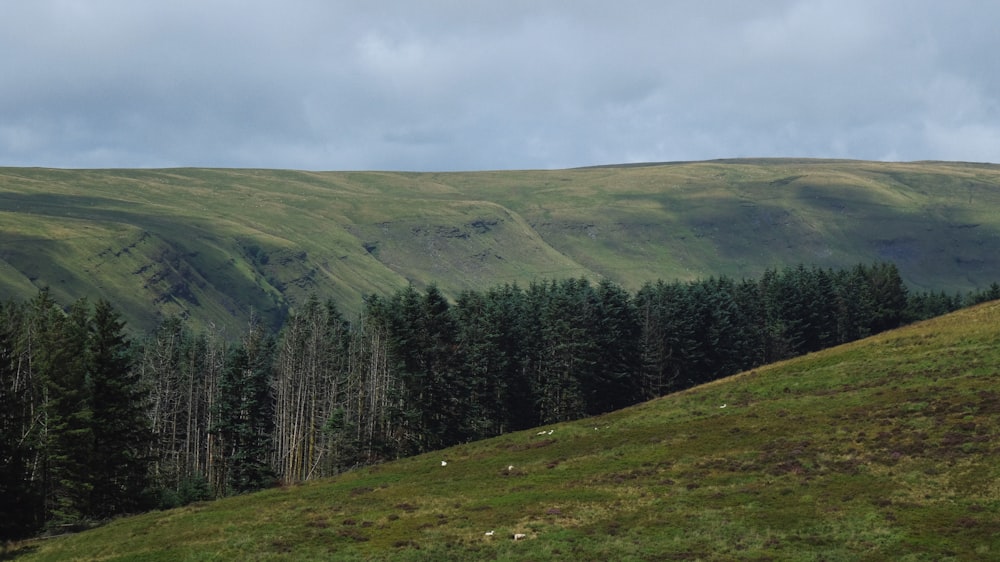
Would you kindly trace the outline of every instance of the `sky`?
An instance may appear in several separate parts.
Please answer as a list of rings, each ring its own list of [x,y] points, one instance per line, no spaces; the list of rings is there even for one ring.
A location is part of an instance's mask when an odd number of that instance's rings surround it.
[[[750,157],[819,157],[893,161],[934,160],[1000,162],[1000,3],[993,0],[263,0],[0,0],[0,166],[37,166],[66,168],[241,167],[322,170],[397,170],[428,171],[550,169],[595,165]]]

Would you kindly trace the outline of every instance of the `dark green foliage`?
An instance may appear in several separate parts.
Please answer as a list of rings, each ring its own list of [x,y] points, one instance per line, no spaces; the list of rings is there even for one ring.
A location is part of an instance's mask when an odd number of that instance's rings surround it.
[[[1000,299],[1000,283],[993,281],[987,290],[970,293],[964,300],[964,306],[972,306],[984,302]]]
[[[3,309],[3,323],[0,327],[0,362],[3,435],[4,481],[4,505],[14,506],[17,514],[4,518],[9,524],[3,530],[4,536],[14,536],[43,525],[54,531],[75,528],[82,523],[148,507],[142,502],[147,485],[150,436],[144,393],[133,368],[129,340],[123,335],[123,324],[108,302],[100,300],[94,309],[82,298],[65,311],[56,306],[47,291],[42,291],[26,306],[9,305]]]
[[[907,306],[907,289],[896,266],[890,263],[874,263],[865,271],[865,275],[871,295],[871,301],[874,305],[871,320],[871,329],[873,334],[898,327],[902,324]]]
[[[394,360],[401,385],[401,403],[395,412],[396,422],[400,428],[402,453],[407,454],[431,450],[459,442],[468,437],[463,428],[470,390],[469,381],[460,377],[460,367],[457,354],[458,334],[450,309],[450,305],[436,287],[432,286],[421,296],[412,286],[399,292],[388,302],[389,313],[390,355]]]
[[[699,357],[694,331],[694,323],[687,320],[693,316],[693,308],[687,294],[687,286],[679,283],[670,284],[660,281],[655,285],[647,284],[638,292],[636,300],[641,325],[642,345],[641,383],[644,397],[649,398],[659,396],[680,388],[687,369]]]
[[[920,293],[911,293],[908,302],[906,312],[906,317],[908,321],[913,321],[931,318],[937,316],[943,315],[958,309],[962,307],[962,298],[958,295],[948,295],[943,292],[924,292]]]
[[[641,342],[638,315],[633,298],[620,287],[606,280],[599,283],[595,290],[595,319],[589,328],[596,345],[596,364],[592,377],[583,384],[588,414],[593,415],[612,411],[637,402],[641,399],[640,379],[636,375],[640,372],[641,358],[640,348]]]
[[[470,402],[464,426],[469,433],[476,435],[502,430],[504,420],[499,408],[505,394],[506,382],[504,375],[506,371],[506,355],[498,344],[501,327],[488,317],[487,297],[479,293],[465,292],[459,296],[454,307],[454,315],[457,324],[456,339],[460,376],[469,387]]]
[[[192,476],[181,481],[177,489],[167,488],[160,489],[160,496],[156,502],[156,509],[171,509],[199,501],[206,501],[214,498],[214,494],[210,486],[207,478],[200,474]]]
[[[44,397],[43,406],[44,427],[41,439],[41,446],[44,462],[43,484],[46,521],[53,527],[76,525],[89,514],[93,476],[88,472],[96,456],[93,428],[93,413],[88,378],[89,354],[88,343],[91,326],[87,302],[78,300],[65,316],[57,307],[51,307],[43,294],[34,302],[40,324],[40,345],[36,346],[33,365],[42,382]]]
[[[609,281],[566,279],[464,292],[452,303],[433,285],[422,291],[410,286],[387,297],[369,297],[356,324],[347,322],[333,303],[309,299],[288,318],[278,338],[253,321],[237,343],[210,333],[194,334],[181,319],[171,318],[137,347],[125,336],[123,322],[108,301],[79,301],[64,312],[44,290],[28,303],[0,305],[0,531],[3,539],[30,534],[45,526],[57,530],[151,507],[174,507],[220,495],[258,490],[277,481],[294,482],[333,474],[354,467],[526,428],[603,413],[781,359],[835,345],[1000,296],[1000,284],[967,296],[908,292],[893,264],[877,263],[836,271],[802,266],[768,271],[758,280],[721,278],[645,285],[633,295]]]
[[[533,380],[533,392],[535,396],[541,423],[550,423],[579,418],[587,413],[585,387],[595,376],[597,343],[593,336],[592,329],[595,318],[593,289],[585,279],[570,279],[559,282],[533,287],[539,312],[540,334],[540,350],[537,367]]]
[[[23,306],[12,303],[0,303],[0,540],[27,536],[39,528],[43,521],[40,493],[37,482],[32,479],[31,463],[36,451],[34,439],[32,406],[35,402],[34,391],[29,372],[20,361],[23,352],[20,348],[20,331],[24,321]]]
[[[850,341],[897,326],[907,318],[908,294],[892,264],[875,264],[838,272],[801,266],[780,271],[769,270],[758,280],[737,282],[724,277],[705,281],[646,284],[636,295],[638,320],[641,325],[641,382],[644,396],[648,398],[725,376],[745,369]]]
[[[252,323],[242,342],[231,349],[225,361],[225,366],[218,384],[214,431],[221,442],[218,461],[223,465],[223,490],[240,493],[261,489],[274,483],[273,472],[268,463],[271,446],[271,431],[274,423],[271,387],[274,338],[264,333],[262,325]]]
[[[92,432],[94,448],[97,453],[92,464],[93,483],[91,512],[102,517],[133,512],[143,508],[143,493],[149,485],[150,444],[152,439],[147,412],[148,398],[146,389],[140,382],[139,373],[131,368],[134,362],[130,350],[130,345],[123,332],[124,324],[108,302],[102,299],[96,304],[93,316],[89,376],[91,396]]]

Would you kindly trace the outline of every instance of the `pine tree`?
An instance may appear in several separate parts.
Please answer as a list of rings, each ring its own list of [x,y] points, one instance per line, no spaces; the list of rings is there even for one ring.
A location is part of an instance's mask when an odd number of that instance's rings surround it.
[[[692,284],[670,283],[660,281],[655,285],[646,285],[637,296],[637,305],[643,327],[642,343],[642,385],[645,399],[652,398],[690,386],[692,378],[698,378],[697,366],[703,359],[704,353],[696,332],[699,325]]]
[[[228,492],[241,493],[261,489],[274,483],[274,475],[269,463],[271,456],[271,433],[273,426],[273,405],[271,389],[274,341],[254,319],[241,343],[230,350],[218,386],[218,397],[215,404],[215,420],[214,431],[221,442],[219,452],[223,478],[222,489]]]
[[[20,347],[20,337],[26,327],[22,307],[12,303],[0,303],[0,541],[22,538],[38,530],[42,523],[41,498],[31,469],[32,461],[37,453],[32,437],[33,415],[35,408],[35,394],[29,370],[23,368],[26,364]]]
[[[124,323],[108,301],[100,299],[95,306],[92,325],[93,329],[88,357],[91,400],[91,430],[95,451],[91,468],[92,513],[101,517],[138,511],[146,506],[143,495],[149,484],[148,478],[152,437],[147,413],[148,395],[140,380],[138,371],[132,368],[131,344],[124,334]]]
[[[596,363],[590,381],[584,381],[587,404],[587,413],[592,415],[611,411],[636,403],[640,398],[640,327],[633,301],[626,291],[609,281],[605,280],[599,283],[595,291],[595,319],[590,325],[589,336],[594,340]]]
[[[866,337],[871,334],[872,320],[874,303],[872,294],[868,285],[866,268],[860,264],[850,270],[841,270],[834,274],[835,282],[835,295],[837,326],[837,343],[845,343]]]
[[[872,333],[878,333],[900,326],[904,318],[907,305],[907,289],[895,264],[882,262],[873,264],[868,270],[868,281],[874,307],[871,327]]]
[[[459,378],[470,388],[470,403],[467,409],[467,418],[464,422],[465,430],[469,435],[476,439],[498,434],[502,423],[502,415],[498,410],[503,406],[506,380],[499,374],[505,370],[506,357],[498,346],[500,328],[489,317],[487,296],[477,292],[467,291],[459,295],[453,310],[456,328],[456,350],[458,357]]]
[[[33,347],[32,363],[43,385],[43,426],[40,443],[43,467],[42,475],[45,517],[48,526],[59,527],[78,525],[91,513],[90,494],[93,482],[88,471],[93,462],[94,451],[91,400],[88,382],[88,343],[90,328],[89,306],[85,300],[76,301],[67,315],[55,306],[45,292],[33,301],[34,322],[37,331]]]
[[[470,394],[469,386],[459,376],[459,362],[457,356],[457,330],[447,300],[433,284],[422,296],[411,286],[397,293],[390,303],[390,337],[392,356],[397,367],[402,386],[395,418],[402,431],[401,454],[410,454],[436,449],[460,442],[467,436],[462,426]]]
[[[534,388],[541,421],[547,423],[577,419],[587,412],[586,387],[594,383],[597,358],[597,343],[590,328],[594,325],[596,314],[596,301],[593,288],[586,279],[569,279],[559,282],[553,282],[546,287],[547,294],[540,312],[542,350]]]

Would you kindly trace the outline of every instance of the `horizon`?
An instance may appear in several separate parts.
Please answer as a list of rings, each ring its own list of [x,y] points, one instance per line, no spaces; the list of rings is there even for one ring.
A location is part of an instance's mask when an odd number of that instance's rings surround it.
[[[41,166],[16,166],[0,165],[0,169],[26,169],[76,171],[129,171],[206,170],[234,170],[288,171],[310,173],[385,173],[418,174],[483,173],[502,172],[547,172],[609,168],[649,167],[709,163],[726,163],[776,161],[828,163],[850,162],[886,164],[953,164],[983,166],[999,166],[1000,162],[951,160],[871,160],[852,158],[808,157],[786,157],[778,156],[752,157],[725,157],[696,160],[683,160],[594,164],[559,168],[524,168],[455,170],[367,169],[317,169],[295,168],[272,168],[256,166],[189,166],[185,165],[156,167],[63,167]]]

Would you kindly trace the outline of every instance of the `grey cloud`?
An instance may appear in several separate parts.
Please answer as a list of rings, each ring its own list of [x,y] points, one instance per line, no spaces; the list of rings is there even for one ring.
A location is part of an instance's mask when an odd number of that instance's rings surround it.
[[[647,160],[683,160],[746,156],[801,156],[894,159],[1000,160],[1000,69],[990,60],[1000,41],[992,26],[1000,14],[1000,5],[975,1],[821,0],[670,2],[635,0],[613,3],[592,0],[512,1],[260,1],[170,2],[15,0],[6,4],[0,31],[0,165],[91,166],[247,166],[322,169],[399,169],[432,170],[558,167]]]

